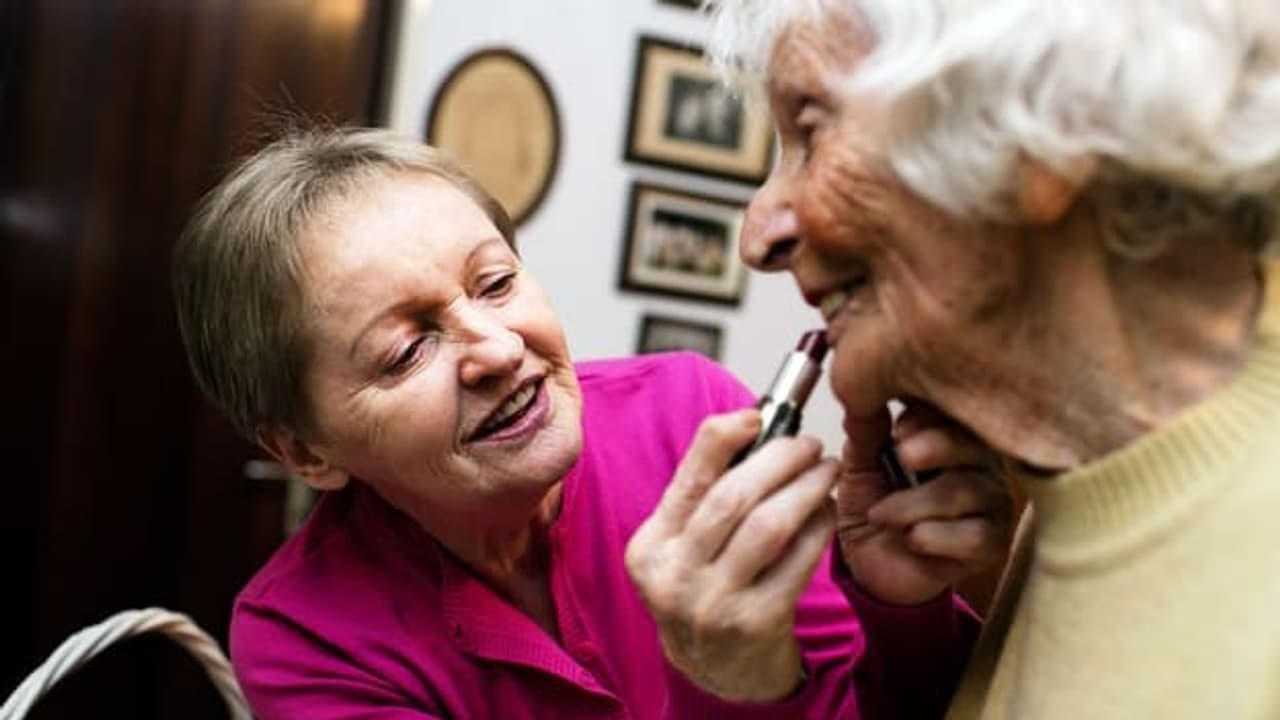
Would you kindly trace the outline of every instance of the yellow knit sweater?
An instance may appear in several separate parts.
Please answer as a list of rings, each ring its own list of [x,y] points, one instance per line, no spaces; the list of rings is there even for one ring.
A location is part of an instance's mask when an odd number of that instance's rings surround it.
[[[1256,347],[1243,369],[1224,389],[1157,431],[1089,466],[1054,479],[1026,483],[1034,514],[1020,529],[1015,551],[987,625],[947,717],[1022,720],[1069,718],[1075,720],[1220,719],[1243,720],[1280,718],[1280,266],[1268,266]]]

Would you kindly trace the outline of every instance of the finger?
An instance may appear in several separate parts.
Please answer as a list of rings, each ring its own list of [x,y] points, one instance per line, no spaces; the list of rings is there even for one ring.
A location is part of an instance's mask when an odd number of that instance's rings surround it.
[[[749,584],[788,550],[807,521],[818,509],[827,505],[837,466],[833,460],[828,460],[805,471],[793,481],[782,487],[759,503],[739,525],[721,554],[715,561],[719,572],[731,587],[740,587]]]
[[[990,520],[983,518],[968,518],[954,521],[927,521],[913,526],[907,536],[908,547],[914,552],[936,558],[948,559],[970,566],[984,564],[992,560],[1004,550],[1003,543],[1004,534]]]
[[[824,502],[809,515],[790,546],[776,562],[764,570],[756,580],[750,594],[756,596],[757,602],[774,598],[791,607],[808,586],[818,563],[831,542],[835,527],[834,513],[829,502]]]
[[[905,402],[905,410],[894,419],[892,434],[895,439],[900,439],[923,429],[951,425],[955,423],[933,405],[917,400],[910,400]]]
[[[696,561],[709,562],[719,554],[741,523],[765,507],[771,507],[780,502],[771,496],[784,492],[779,489],[820,462],[821,444],[812,437],[776,438],[728,472],[708,491],[690,516],[683,532],[690,557]]]
[[[761,420],[759,410],[747,409],[736,412],[712,416],[702,422],[652,517],[667,535],[683,530],[689,517],[698,506],[708,491],[721,476],[735,454],[759,433]]]
[[[869,469],[859,470],[842,464],[838,473],[835,487],[836,505],[840,521],[846,525],[867,525],[867,511],[895,490],[892,481],[881,466]]]
[[[906,527],[923,521],[956,519],[968,516],[998,514],[1007,504],[1008,498],[1001,484],[988,473],[953,471],[948,472],[925,484],[888,495],[867,510],[868,521],[883,527]]]
[[[931,469],[962,467],[987,468],[994,465],[994,454],[978,440],[955,425],[945,425],[919,429],[899,439],[896,447],[899,460],[906,469],[918,472]]]
[[[856,416],[846,415],[844,419],[845,444],[842,459],[843,464],[852,472],[881,472],[879,455],[890,439],[891,423],[889,409],[885,408],[879,412],[869,416]]]

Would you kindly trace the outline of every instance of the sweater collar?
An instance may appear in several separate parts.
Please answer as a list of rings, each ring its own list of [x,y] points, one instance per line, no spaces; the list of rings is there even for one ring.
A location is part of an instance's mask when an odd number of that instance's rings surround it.
[[[1269,441],[1280,418],[1280,263],[1264,263],[1264,286],[1255,346],[1243,368],[1217,394],[1177,416],[1164,427],[1084,467],[1050,479],[1022,479],[1022,484],[1035,508],[1037,527],[1037,556],[1048,569],[1069,570],[1109,563],[1175,531],[1189,515],[1213,501],[1234,479],[1253,471],[1241,461],[1257,443]]]

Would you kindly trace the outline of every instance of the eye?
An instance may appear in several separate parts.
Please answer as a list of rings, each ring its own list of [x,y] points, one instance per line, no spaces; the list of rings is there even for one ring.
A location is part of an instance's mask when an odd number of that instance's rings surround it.
[[[401,375],[415,364],[435,343],[436,333],[426,333],[418,336],[397,354],[384,369],[384,374],[388,376],[397,376]]]
[[[803,149],[803,154],[806,161],[811,154],[815,136],[826,123],[828,114],[825,108],[818,102],[812,98],[805,98],[801,99],[796,105],[796,110],[793,116],[792,123],[797,137]]]
[[[513,290],[517,272],[511,271],[498,274],[487,280],[481,285],[480,296],[487,298],[499,298],[508,294]]]

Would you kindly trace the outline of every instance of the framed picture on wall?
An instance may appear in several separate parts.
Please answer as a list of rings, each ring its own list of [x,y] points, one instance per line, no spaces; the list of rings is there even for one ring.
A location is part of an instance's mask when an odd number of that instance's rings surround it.
[[[740,303],[745,287],[747,271],[738,256],[736,245],[745,210],[743,203],[646,183],[632,183],[625,226],[624,249],[619,283],[621,288],[732,305]]]
[[[685,350],[698,352],[714,360],[719,360],[721,344],[722,332],[720,328],[711,324],[653,314],[645,314],[642,318],[637,344],[637,354]]]
[[[758,105],[749,105],[720,81],[703,58],[701,50],[646,36],[639,39],[632,93],[631,112],[626,139],[625,158],[631,161],[757,184],[763,181],[771,165],[773,128],[768,112]]]

